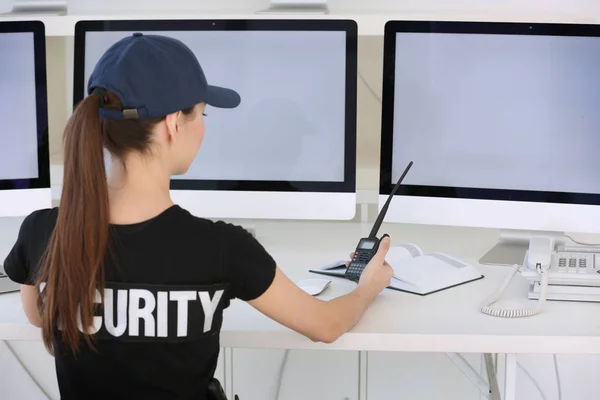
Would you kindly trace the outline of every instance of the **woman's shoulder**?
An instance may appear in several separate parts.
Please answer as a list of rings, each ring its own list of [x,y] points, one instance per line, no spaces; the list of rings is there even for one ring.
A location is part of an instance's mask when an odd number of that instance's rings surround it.
[[[4,267],[7,274],[13,281],[23,284],[32,285],[35,280],[35,272],[40,260],[43,256],[46,246],[55,226],[58,213],[57,208],[51,209],[40,209],[33,212],[26,216],[21,225],[17,239],[12,249],[4,261]]]
[[[56,224],[58,216],[58,207],[51,208],[39,209],[32,212],[26,216],[22,224],[21,231],[26,233],[37,232],[43,232],[49,230],[53,230]]]
[[[191,226],[204,230],[208,229],[220,235],[231,236],[244,236],[248,235],[252,236],[248,230],[241,226],[234,223],[224,221],[219,219],[215,220],[209,219],[205,217],[196,216],[184,208],[178,207],[182,213],[181,216],[190,223]]]
[[[184,213],[184,218],[181,219],[178,225],[178,230],[179,234],[184,233],[187,238],[197,238],[204,241],[208,238],[216,246],[218,246],[226,252],[230,249],[237,251],[246,249],[248,251],[263,251],[262,247],[252,233],[243,226],[235,223],[226,221],[219,219],[210,219],[199,216],[195,216],[185,209],[181,209]]]

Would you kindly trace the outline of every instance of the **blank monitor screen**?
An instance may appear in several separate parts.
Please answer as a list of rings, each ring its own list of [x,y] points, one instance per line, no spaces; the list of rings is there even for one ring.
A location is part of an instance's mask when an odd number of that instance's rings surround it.
[[[322,196],[327,193],[341,195],[353,200],[355,188],[355,119],[356,37],[352,35],[353,23],[344,21],[117,21],[107,24],[94,21],[78,26],[77,63],[81,70],[75,81],[76,103],[87,94],[87,82],[96,63],[105,51],[117,41],[136,32],[165,35],[179,39],[195,53],[210,84],[232,88],[241,95],[241,104],[234,110],[207,107],[205,121],[206,130],[202,146],[189,171],[182,176],[173,176],[171,189],[179,191],[220,191],[219,196],[235,195],[239,199],[244,193],[223,193],[224,191],[278,193],[282,199],[301,198],[301,194],[316,193],[315,201],[335,202]]]
[[[558,221],[562,208],[567,204],[600,205],[600,177],[595,154],[600,144],[600,114],[597,109],[600,99],[600,33],[598,27],[536,24],[421,22],[393,22],[386,27],[386,55],[382,152],[381,194],[387,194],[410,160],[415,162],[399,194],[419,197],[425,207],[431,207],[434,197],[450,216],[441,216],[434,211],[427,217],[418,212],[420,218],[461,224],[499,226],[510,224],[533,229],[574,227],[582,228],[581,224]],[[481,201],[461,204],[472,209],[447,209],[458,203],[455,199],[494,200],[493,209],[480,209]],[[525,202],[525,208],[538,207],[532,214],[512,209],[513,216],[497,212],[503,210],[509,211],[507,202]],[[533,203],[548,203],[545,208]],[[441,204],[442,199],[454,199]]]
[[[2,124],[0,131],[0,215],[6,216],[23,215],[42,207],[50,206],[51,202],[49,168],[48,131],[46,90],[45,41],[44,25],[40,22],[0,22],[0,54],[3,60],[0,64],[0,120]]]

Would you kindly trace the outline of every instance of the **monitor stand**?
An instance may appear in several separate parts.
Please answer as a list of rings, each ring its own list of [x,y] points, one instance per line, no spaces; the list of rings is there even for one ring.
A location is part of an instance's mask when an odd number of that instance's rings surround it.
[[[484,265],[499,266],[503,266],[522,265],[524,260],[525,254],[529,246],[530,239],[537,236],[549,236],[554,238],[557,245],[565,242],[565,232],[543,231],[513,230],[502,230],[500,233],[498,243],[487,252],[484,256],[480,258],[479,263]]]
[[[271,0],[270,5],[267,9],[257,11],[256,14],[329,14],[329,9],[326,0],[297,0],[293,1],[287,0]]]

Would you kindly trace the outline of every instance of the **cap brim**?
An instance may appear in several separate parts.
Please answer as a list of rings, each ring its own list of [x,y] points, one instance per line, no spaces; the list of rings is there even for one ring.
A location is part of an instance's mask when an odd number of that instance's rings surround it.
[[[220,108],[235,108],[241,103],[241,99],[239,94],[233,90],[221,87],[208,85],[208,90],[206,102],[209,106]]]

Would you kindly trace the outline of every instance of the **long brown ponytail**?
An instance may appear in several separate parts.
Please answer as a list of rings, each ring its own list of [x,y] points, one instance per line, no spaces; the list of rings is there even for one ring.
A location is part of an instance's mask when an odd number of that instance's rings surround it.
[[[37,285],[38,289],[45,284],[38,302],[43,321],[42,330],[44,344],[50,353],[54,353],[56,329],[60,327],[62,340],[69,349],[76,350],[80,340],[80,327],[91,327],[93,318],[95,293],[97,289],[103,287],[104,274],[103,265],[109,239],[109,215],[108,192],[103,151],[103,142],[99,114],[100,100],[95,94],[85,98],[75,109],[64,131],[64,177],[58,217],[54,231],[50,239],[46,253],[41,265]],[[90,335],[84,335],[86,342],[91,345]]]
[[[100,98],[94,94],[85,98],[75,109],[64,131],[64,174],[62,191],[57,222],[39,269],[36,287],[40,292],[38,308],[42,317],[42,332],[44,344],[52,355],[55,351],[57,328],[61,333],[61,340],[65,347],[73,352],[77,352],[82,334],[87,344],[93,348],[93,336],[89,333],[92,326],[95,308],[96,292],[103,293],[105,278],[105,261],[110,242],[110,222],[108,189],[104,159],[104,148],[123,162],[130,152],[150,153],[154,127],[165,117],[149,120],[106,120],[99,117]],[[101,107],[122,110],[122,105],[114,93],[108,91]],[[185,116],[193,117],[197,109],[195,106],[181,111]]]

